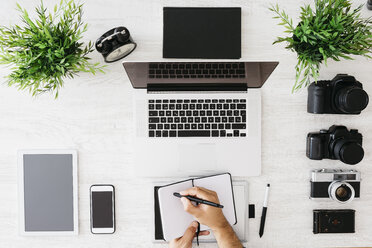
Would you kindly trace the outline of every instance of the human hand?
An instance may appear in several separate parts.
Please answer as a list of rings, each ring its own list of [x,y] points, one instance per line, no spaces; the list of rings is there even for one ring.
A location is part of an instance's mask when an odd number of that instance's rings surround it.
[[[195,221],[194,220],[186,230],[183,236],[179,238],[175,239],[171,241],[169,247],[172,248],[191,248],[192,246],[192,241],[196,235],[196,231],[198,226],[198,223]],[[208,231],[201,231],[198,236],[209,235],[210,232]]]
[[[225,228],[230,225],[223,214],[222,209],[204,204],[199,204],[195,207],[191,202],[191,201],[184,197],[182,197],[181,200],[184,206],[184,210],[194,216],[198,221],[200,223],[209,227],[214,231]],[[194,196],[201,199],[206,200],[217,203],[220,203],[216,192],[200,187],[194,187],[187,190],[179,192],[182,195],[189,195]]]

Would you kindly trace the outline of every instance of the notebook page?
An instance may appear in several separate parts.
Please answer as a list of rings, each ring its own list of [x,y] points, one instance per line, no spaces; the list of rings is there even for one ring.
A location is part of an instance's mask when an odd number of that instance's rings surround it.
[[[235,207],[237,218],[237,224],[233,226],[233,228],[240,241],[245,242],[246,242],[247,225],[248,215],[248,202],[247,187],[247,183],[244,181],[233,181],[233,190],[235,203]],[[213,234],[213,232],[212,231],[209,235],[206,236],[202,236],[198,239],[202,242],[216,242],[216,240]]]
[[[221,205],[225,206],[222,210],[228,222],[233,226],[236,222],[236,218],[235,214],[233,194],[231,182],[231,177],[229,173],[208,177],[198,179],[194,179],[194,186],[202,187],[216,192],[218,196]],[[201,230],[205,230],[210,228],[204,227],[206,226],[201,225]]]
[[[165,240],[169,241],[175,238],[181,237],[184,233],[187,228],[194,219],[193,216],[184,211],[183,205],[179,198],[173,196],[173,193],[182,191],[192,187],[192,180],[186,181],[159,188],[158,193],[160,213],[162,222],[163,234]]]

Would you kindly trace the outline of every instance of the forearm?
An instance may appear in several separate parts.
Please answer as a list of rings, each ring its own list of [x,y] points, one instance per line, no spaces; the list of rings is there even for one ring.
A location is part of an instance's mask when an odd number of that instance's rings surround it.
[[[224,227],[216,230],[213,230],[214,235],[217,241],[219,248],[242,248],[242,245],[234,231],[230,225],[229,224]]]

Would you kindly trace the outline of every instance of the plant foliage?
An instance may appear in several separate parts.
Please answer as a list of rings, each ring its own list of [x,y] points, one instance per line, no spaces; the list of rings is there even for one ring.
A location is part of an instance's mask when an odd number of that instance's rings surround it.
[[[292,20],[285,12],[280,10],[278,5],[269,8],[277,15],[273,18],[281,19],[279,25],[283,25],[290,36],[284,37],[278,37],[273,44],[283,42],[287,43],[286,49],[297,52],[298,62],[296,66],[296,81],[293,87],[292,92],[310,84],[311,77],[317,82],[320,66],[324,60],[327,66],[327,59],[332,59],[339,62],[340,58],[351,59],[350,55],[361,55],[370,58],[372,43],[372,18],[364,19],[359,16],[363,5],[352,10],[350,1],[346,0],[315,0],[315,11],[308,4],[301,8],[300,22],[295,27]]]
[[[91,42],[86,46],[80,41],[83,33],[87,31],[87,25],[82,22],[83,4],[77,4],[72,0],[61,0],[60,4],[55,6],[53,11],[48,13],[42,2],[36,9],[37,19],[31,20],[27,11],[17,4],[24,26],[16,25],[12,27],[0,27],[0,63],[11,65],[11,73],[8,77],[8,86],[15,85],[21,90],[29,90],[34,96],[44,92],[54,92],[56,99],[58,96],[58,91],[63,85],[63,79],[67,77],[72,79],[79,71],[95,73],[99,71],[103,72],[102,67],[99,63],[93,64],[89,63],[87,55],[94,50]]]

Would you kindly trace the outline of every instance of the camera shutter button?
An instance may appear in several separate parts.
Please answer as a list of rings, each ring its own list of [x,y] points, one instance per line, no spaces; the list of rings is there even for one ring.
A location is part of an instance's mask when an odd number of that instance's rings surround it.
[[[343,162],[347,164],[354,165],[358,163],[363,159],[364,155],[364,151],[361,145],[352,141],[342,140],[338,142],[337,143],[334,148],[335,156],[335,157],[339,159]]]

